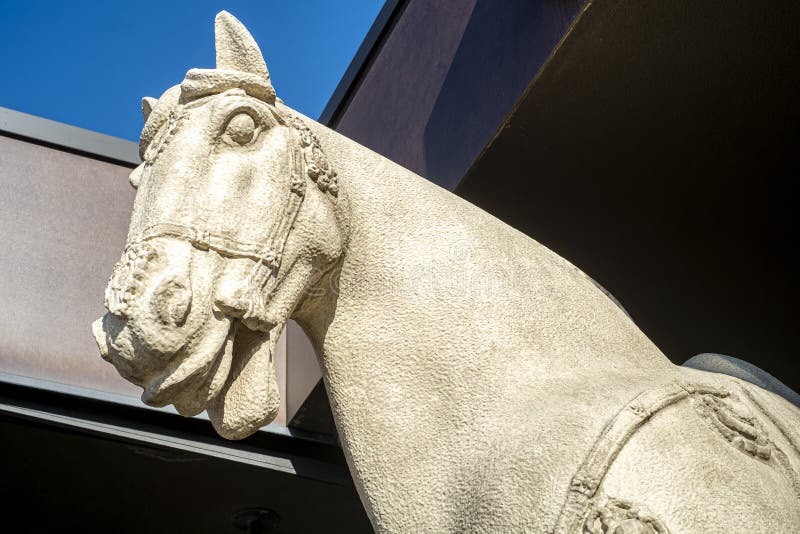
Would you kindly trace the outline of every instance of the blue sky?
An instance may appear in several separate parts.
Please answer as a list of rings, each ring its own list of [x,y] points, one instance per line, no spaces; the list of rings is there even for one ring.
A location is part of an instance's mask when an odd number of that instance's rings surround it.
[[[0,106],[9,108],[135,141],[142,126],[140,103],[142,96],[158,97],[167,88],[181,81],[189,67],[214,67],[213,17],[225,8],[244,23],[260,46],[279,96],[292,108],[317,119],[383,5],[383,0],[261,0],[239,1],[181,0],[90,1],[0,0],[0,57],[4,69],[0,82]]]

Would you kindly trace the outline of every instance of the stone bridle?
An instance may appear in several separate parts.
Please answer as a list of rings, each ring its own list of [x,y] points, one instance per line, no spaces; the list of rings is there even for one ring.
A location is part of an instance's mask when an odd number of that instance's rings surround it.
[[[114,268],[105,293],[105,305],[111,313],[124,319],[127,315],[128,301],[135,291],[156,251],[148,242],[156,238],[169,237],[187,242],[196,249],[215,252],[225,257],[249,259],[255,262],[245,282],[242,316],[242,320],[258,323],[258,318],[263,316],[266,305],[279,282],[278,274],[284,249],[295,220],[305,197],[306,189],[306,177],[314,181],[319,189],[335,198],[338,194],[337,174],[330,166],[317,139],[303,121],[296,116],[285,114],[272,103],[266,102],[270,110],[280,123],[289,127],[294,132],[289,145],[292,174],[287,198],[277,223],[273,226],[264,242],[246,242],[228,233],[201,226],[190,226],[168,222],[162,222],[148,227],[140,233],[129,237],[121,258]],[[232,94],[246,94],[248,88],[231,88],[225,83],[217,93],[200,92],[201,98],[177,105],[169,111],[167,119],[147,138],[143,135],[144,170],[150,168],[164,147],[175,134],[188,115],[185,109],[203,104],[207,99]],[[193,74],[201,72],[208,81],[208,71],[192,70],[186,77],[190,82]],[[186,80],[181,88],[184,97],[187,93]],[[253,98],[262,96],[257,90],[254,94]],[[230,80],[229,76],[221,79],[226,82]]]

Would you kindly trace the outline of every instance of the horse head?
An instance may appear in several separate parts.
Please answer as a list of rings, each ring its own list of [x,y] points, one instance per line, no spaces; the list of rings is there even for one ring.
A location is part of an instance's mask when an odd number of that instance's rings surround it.
[[[137,190],[126,247],[113,272],[105,294],[106,315],[92,325],[101,355],[115,366],[123,377],[143,388],[142,401],[156,407],[172,403],[182,415],[194,415],[206,409],[217,432],[231,439],[243,438],[275,418],[280,402],[273,366],[274,347],[281,330],[310,287],[335,266],[344,246],[345,232],[336,207],[341,203],[337,180],[314,134],[277,98],[259,48],[242,24],[224,11],[215,20],[217,69],[190,69],[182,83],[169,89],[158,99],[144,98],[142,106],[145,122],[139,145],[143,163],[130,174],[130,182]]]

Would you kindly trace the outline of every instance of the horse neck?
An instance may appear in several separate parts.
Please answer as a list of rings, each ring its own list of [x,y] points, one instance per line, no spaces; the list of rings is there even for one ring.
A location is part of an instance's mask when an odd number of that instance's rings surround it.
[[[335,291],[327,288],[320,304],[300,318],[321,355],[321,364],[333,402],[358,402],[358,396],[386,399],[387,405],[375,408],[402,411],[409,417],[422,417],[414,405],[440,402],[443,391],[454,404],[439,414],[448,420],[467,402],[477,402],[489,383],[505,384],[514,377],[525,377],[529,389],[540,383],[563,385],[605,372],[610,376],[622,369],[627,373],[667,365],[667,360],[630,320],[582,272],[541,245],[452,194],[325,128],[316,132],[340,174],[343,216],[350,224],[350,239],[339,269]],[[387,393],[396,392],[398,406],[391,407]],[[337,391],[347,392],[349,398],[337,397]]]
[[[407,517],[419,510],[403,503],[441,501],[440,489],[460,487],[462,476],[504,444],[492,442],[495,438],[518,444],[518,454],[530,457],[533,464],[552,465],[559,456],[579,458],[609,418],[646,383],[668,376],[668,361],[623,313],[583,273],[541,245],[466,202],[325,128],[316,132],[340,176],[340,217],[348,223],[349,241],[338,268],[299,306],[296,316],[316,348],[337,428],[357,487],[374,525],[384,530],[410,530],[387,521]],[[565,485],[573,472],[541,469],[542,478],[529,481],[545,489]],[[467,466],[459,472],[442,466]],[[551,451],[547,457],[533,458],[542,451]],[[563,443],[566,432],[575,440]],[[429,527],[446,531],[445,524]],[[430,518],[416,518],[427,526]]]

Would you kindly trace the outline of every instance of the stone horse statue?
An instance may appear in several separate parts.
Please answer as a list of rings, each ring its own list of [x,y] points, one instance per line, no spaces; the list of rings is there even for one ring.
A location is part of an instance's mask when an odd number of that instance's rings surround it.
[[[232,440],[246,437],[274,419],[280,402],[271,360],[277,337],[289,318],[298,321],[316,349],[343,448],[358,491],[377,532],[482,532],[627,533],[800,532],[800,411],[780,397],[732,377],[674,366],[588,276],[543,246],[458,197],[287,107],[276,95],[259,48],[240,22],[224,11],[216,17],[216,69],[190,69],[181,84],[143,102],[142,164],[129,175],[137,190],[126,248],[112,275],[104,298],[108,313],[92,326],[102,355],[127,379],[143,388],[142,401],[158,407],[171,403],[186,416],[206,410],[217,433]]]

